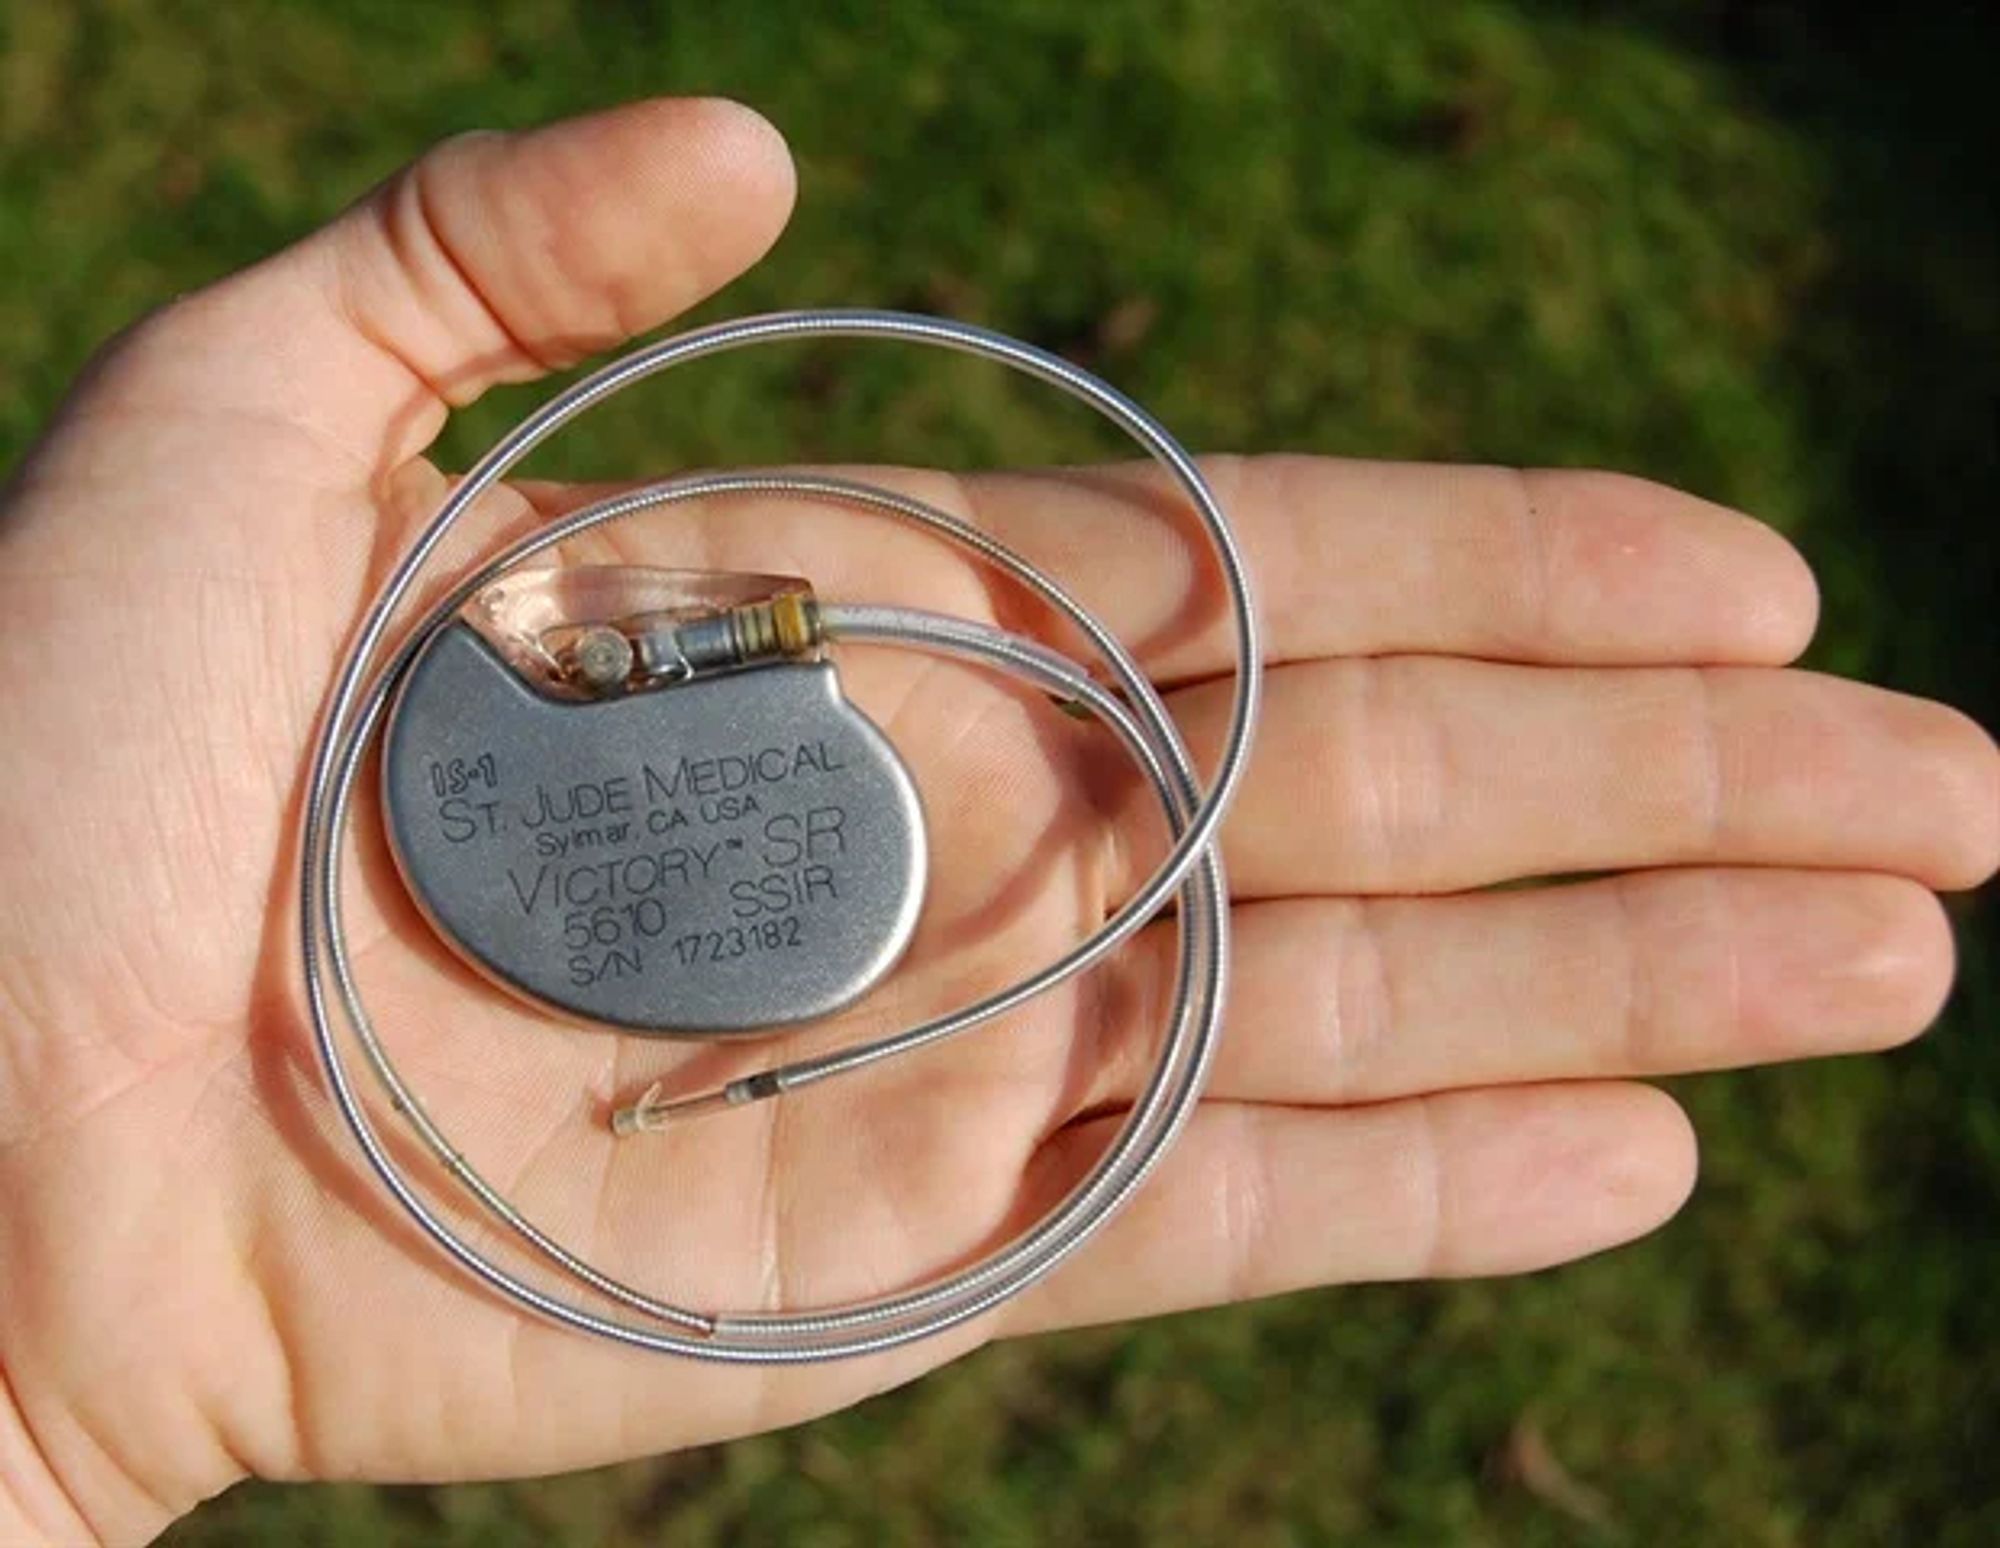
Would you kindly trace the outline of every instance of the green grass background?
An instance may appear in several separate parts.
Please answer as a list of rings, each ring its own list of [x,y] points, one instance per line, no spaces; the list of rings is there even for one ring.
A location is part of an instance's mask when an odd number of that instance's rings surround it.
[[[727,92],[757,105],[787,130],[803,169],[799,216],[772,259],[708,310],[858,302],[950,311],[1070,352],[1150,402],[1197,447],[1614,465],[1679,483],[1768,517],[1804,545],[1829,594],[1820,662],[2000,715],[2000,452],[2000,145],[1991,126],[1997,27],[1975,6],[1909,4],[1853,24],[1811,4],[1021,0],[1002,6],[637,0],[0,0],[0,469],[17,455],[95,342],[146,308],[303,232],[436,136],[474,125],[519,125],[651,91]],[[1641,1247],[1525,1281],[1344,1290],[988,1352],[905,1391],[796,1432],[565,1479],[449,1488],[241,1487],[179,1527],[174,1544],[997,1543],[1976,1544],[2000,1541],[2000,955],[1991,910],[1959,909],[1965,981],[1941,1030],[1899,1055],[1685,1083],[1704,1141],[1703,1185],[1680,1219]],[[1101,454],[1089,427],[984,371],[884,352],[751,355],[619,404],[540,463],[542,471],[639,474],[699,463],[868,455],[960,464]],[[461,458],[538,394],[502,391],[449,432]]]

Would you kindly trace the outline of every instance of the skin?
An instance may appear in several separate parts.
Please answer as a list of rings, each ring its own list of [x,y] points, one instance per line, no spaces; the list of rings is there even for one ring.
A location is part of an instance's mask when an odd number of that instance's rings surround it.
[[[1986,733],[1949,708],[1789,669],[1817,614],[1810,572],[1768,528],[1692,497],[1617,475],[1270,459],[1209,464],[1250,552],[1270,630],[1269,704],[1252,775],[1226,830],[1239,955],[1229,1030],[1207,1101],[1169,1161],[1126,1214],[1048,1283],[972,1328],[884,1359],[769,1373],[660,1362],[539,1325],[469,1288],[376,1199],[324,1098],[303,1028],[291,906],[302,762],[338,649],[383,570],[445,486],[423,454],[451,407],[651,329],[731,278],[775,240],[794,196],[785,147],[763,121],[727,103],[647,102],[530,134],[450,141],[306,242],[151,317],[103,352],[12,481],[0,526],[0,703],[0,1370],[0,1538],[140,1540],[238,1477],[438,1479],[567,1469],[779,1426],[844,1406],[990,1340],[1335,1282],[1526,1271],[1626,1242],[1668,1219],[1693,1184],[1695,1140],[1671,1099],[1632,1078],[1887,1047],[1919,1032],[1948,992],[1952,944],[1935,892],[1978,885],[2000,860],[2000,758]],[[362,978],[406,1073],[483,1171],[556,1235],[620,1276],[696,1305],[820,1304],[908,1283],[964,1258],[1047,1204],[1092,1157],[1145,1074],[1172,944],[1158,926],[1115,969],[980,1035],[846,1082],[636,1141],[606,1135],[603,1108],[658,1078],[684,1090],[901,1023],[1010,980],[1098,922],[1154,862],[1160,831],[1102,736],[962,668],[860,649],[842,658],[850,692],[901,745],[927,792],[940,867],[908,967],[839,1023],[722,1051],[559,1029],[472,981],[410,912],[372,828],[360,834],[352,908]],[[903,469],[872,474],[973,516],[1065,576],[1140,649],[1198,750],[1213,748],[1227,700],[1225,618],[1197,542],[1147,474],[1119,469],[954,478]],[[564,557],[804,573],[825,592],[1042,625],[1023,599],[929,540],[859,514],[738,504],[619,528]],[[592,492],[517,486],[488,502],[482,543]],[[1487,884],[1568,873],[1592,880],[1494,892]]]

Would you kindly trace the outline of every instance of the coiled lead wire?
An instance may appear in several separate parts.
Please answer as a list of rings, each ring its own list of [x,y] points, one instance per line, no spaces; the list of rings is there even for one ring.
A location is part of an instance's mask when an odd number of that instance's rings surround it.
[[[314,754],[306,804],[302,939],[314,1040],[341,1114],[383,1184],[434,1243],[481,1280],[527,1308],[571,1327],[639,1347],[715,1360],[785,1363],[875,1352],[940,1332],[988,1309],[1047,1274],[1101,1226],[1147,1175],[1198,1099],[1221,1016],[1226,973],[1226,891],[1211,841],[1242,771],[1256,717],[1259,683],[1257,629],[1240,555],[1222,512],[1188,456],[1146,412],[1079,368],[1005,337],[953,323],[886,312],[786,314],[718,326],[654,344],[586,378],[528,418],[474,467],[390,575],[341,667]],[[981,1024],[1097,963],[1180,891],[1180,974],[1169,1031],[1151,1080],[1098,1165],[1032,1230],[972,1268],[899,1295],[822,1311],[707,1313],[674,1306],[619,1283],[557,1244],[479,1177],[400,1079],[372,1027],[350,968],[340,913],[341,840],[356,772],[397,683],[418,651],[474,591],[536,554],[590,527],[675,501],[742,492],[803,494],[860,504],[921,522],[1011,573],[1074,622],[1094,644],[1134,706],[1131,710],[1056,651],[975,623],[905,610],[827,606],[828,634],[946,651],[986,663],[1087,709],[1118,735],[1160,797],[1176,841],[1168,857],[1123,910],[1058,962],[976,1005],[893,1036],[734,1082],[718,1092],[660,1105],[653,1120],[768,1097],[902,1053]],[[941,345],[1010,364],[1083,399],[1132,434],[1185,487],[1219,558],[1242,656],[1229,731],[1210,792],[1201,796],[1182,744],[1156,693],[1119,643],[1049,578],[977,528],[900,495],[847,481],[799,475],[713,475],[656,485],[579,511],[517,543],[451,592],[373,669],[395,611],[450,526],[527,451],[586,408],[635,381],[682,361],[755,342],[817,334],[893,338]],[[665,1327],[639,1326],[572,1303],[530,1284],[468,1244],[424,1199],[376,1134],[343,1064],[331,1012],[336,1000],[396,1107],[462,1185],[530,1248],[591,1289]]]

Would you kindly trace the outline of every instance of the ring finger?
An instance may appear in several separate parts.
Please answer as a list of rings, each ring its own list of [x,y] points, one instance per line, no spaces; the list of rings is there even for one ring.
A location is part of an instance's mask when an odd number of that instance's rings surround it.
[[[1880,1048],[1916,1034],[1935,1016],[1952,977],[1953,939],[1938,900],[1911,881],[1873,874],[1708,869],[1650,872],[1561,886],[1433,899],[1296,899],[1238,906],[1229,1022],[1208,1090],[1222,1101],[1316,1105],[1373,1102],[1452,1088],[1588,1078],[1651,1076]],[[1131,1102],[1151,1069],[1175,952],[1174,931],[1156,926],[1101,979],[1089,1055],[1068,1064],[1078,1075],[1055,1102],[1055,1125]]]

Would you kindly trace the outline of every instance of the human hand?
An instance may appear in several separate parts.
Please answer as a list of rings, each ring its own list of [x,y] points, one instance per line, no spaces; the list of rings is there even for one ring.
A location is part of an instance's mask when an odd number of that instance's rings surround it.
[[[1809,572],[1771,531],[1696,499],[1616,476],[1266,459],[1208,464],[1257,572],[1273,662],[1262,740],[1226,834],[1238,952],[1230,1023],[1205,1104],[1157,1177],[1076,1261],[992,1318],[882,1359],[773,1371],[661,1363],[533,1322],[469,1287],[372,1194],[321,1095],[304,1028],[291,907],[303,762],[336,654],[383,570],[445,488],[423,453],[453,405],[612,345],[690,305],[759,256],[788,214],[792,172],[776,135],[740,108],[649,102],[530,135],[452,141],[307,242],[156,315],[103,353],[9,487],[0,521],[0,705],[0,1536],[139,1538],[239,1476],[439,1478],[557,1470],[764,1429],[840,1407],[991,1339],[1341,1281],[1530,1270],[1630,1239],[1671,1215],[1692,1183],[1694,1140],[1672,1100],[1629,1078],[1888,1046],[1931,1020],[1951,977],[1951,939],[1932,890],[1975,886],[2000,860],[2000,760],[1985,733],[1948,708],[1791,670],[1817,609]],[[1172,946],[1158,925],[1116,965],[997,1027],[860,1077],[639,1140],[612,1140],[595,1115],[656,1076],[700,1085],[969,1001],[1087,934],[1152,864],[1160,834],[1098,734],[935,661],[855,650],[843,673],[925,786],[936,862],[920,936],[895,979],[836,1023],[746,1045],[686,1047],[557,1028],[474,981],[413,913],[372,834],[351,916],[359,969],[392,1047],[444,1128],[542,1226],[618,1276],[692,1304],[825,1303],[925,1278],[1046,1205],[1092,1159],[1145,1069]],[[1225,715],[1226,627],[1203,557],[1150,476],[1125,469],[952,478],[898,469],[869,475],[968,513],[1060,574],[1137,648],[1200,752]],[[580,540],[566,557],[805,574],[826,594],[1022,620],[1019,600],[932,540],[851,512],[725,505]],[[486,538],[585,499],[585,491],[519,485],[486,502]],[[1496,893],[1489,883],[1588,872],[1599,879]]]

